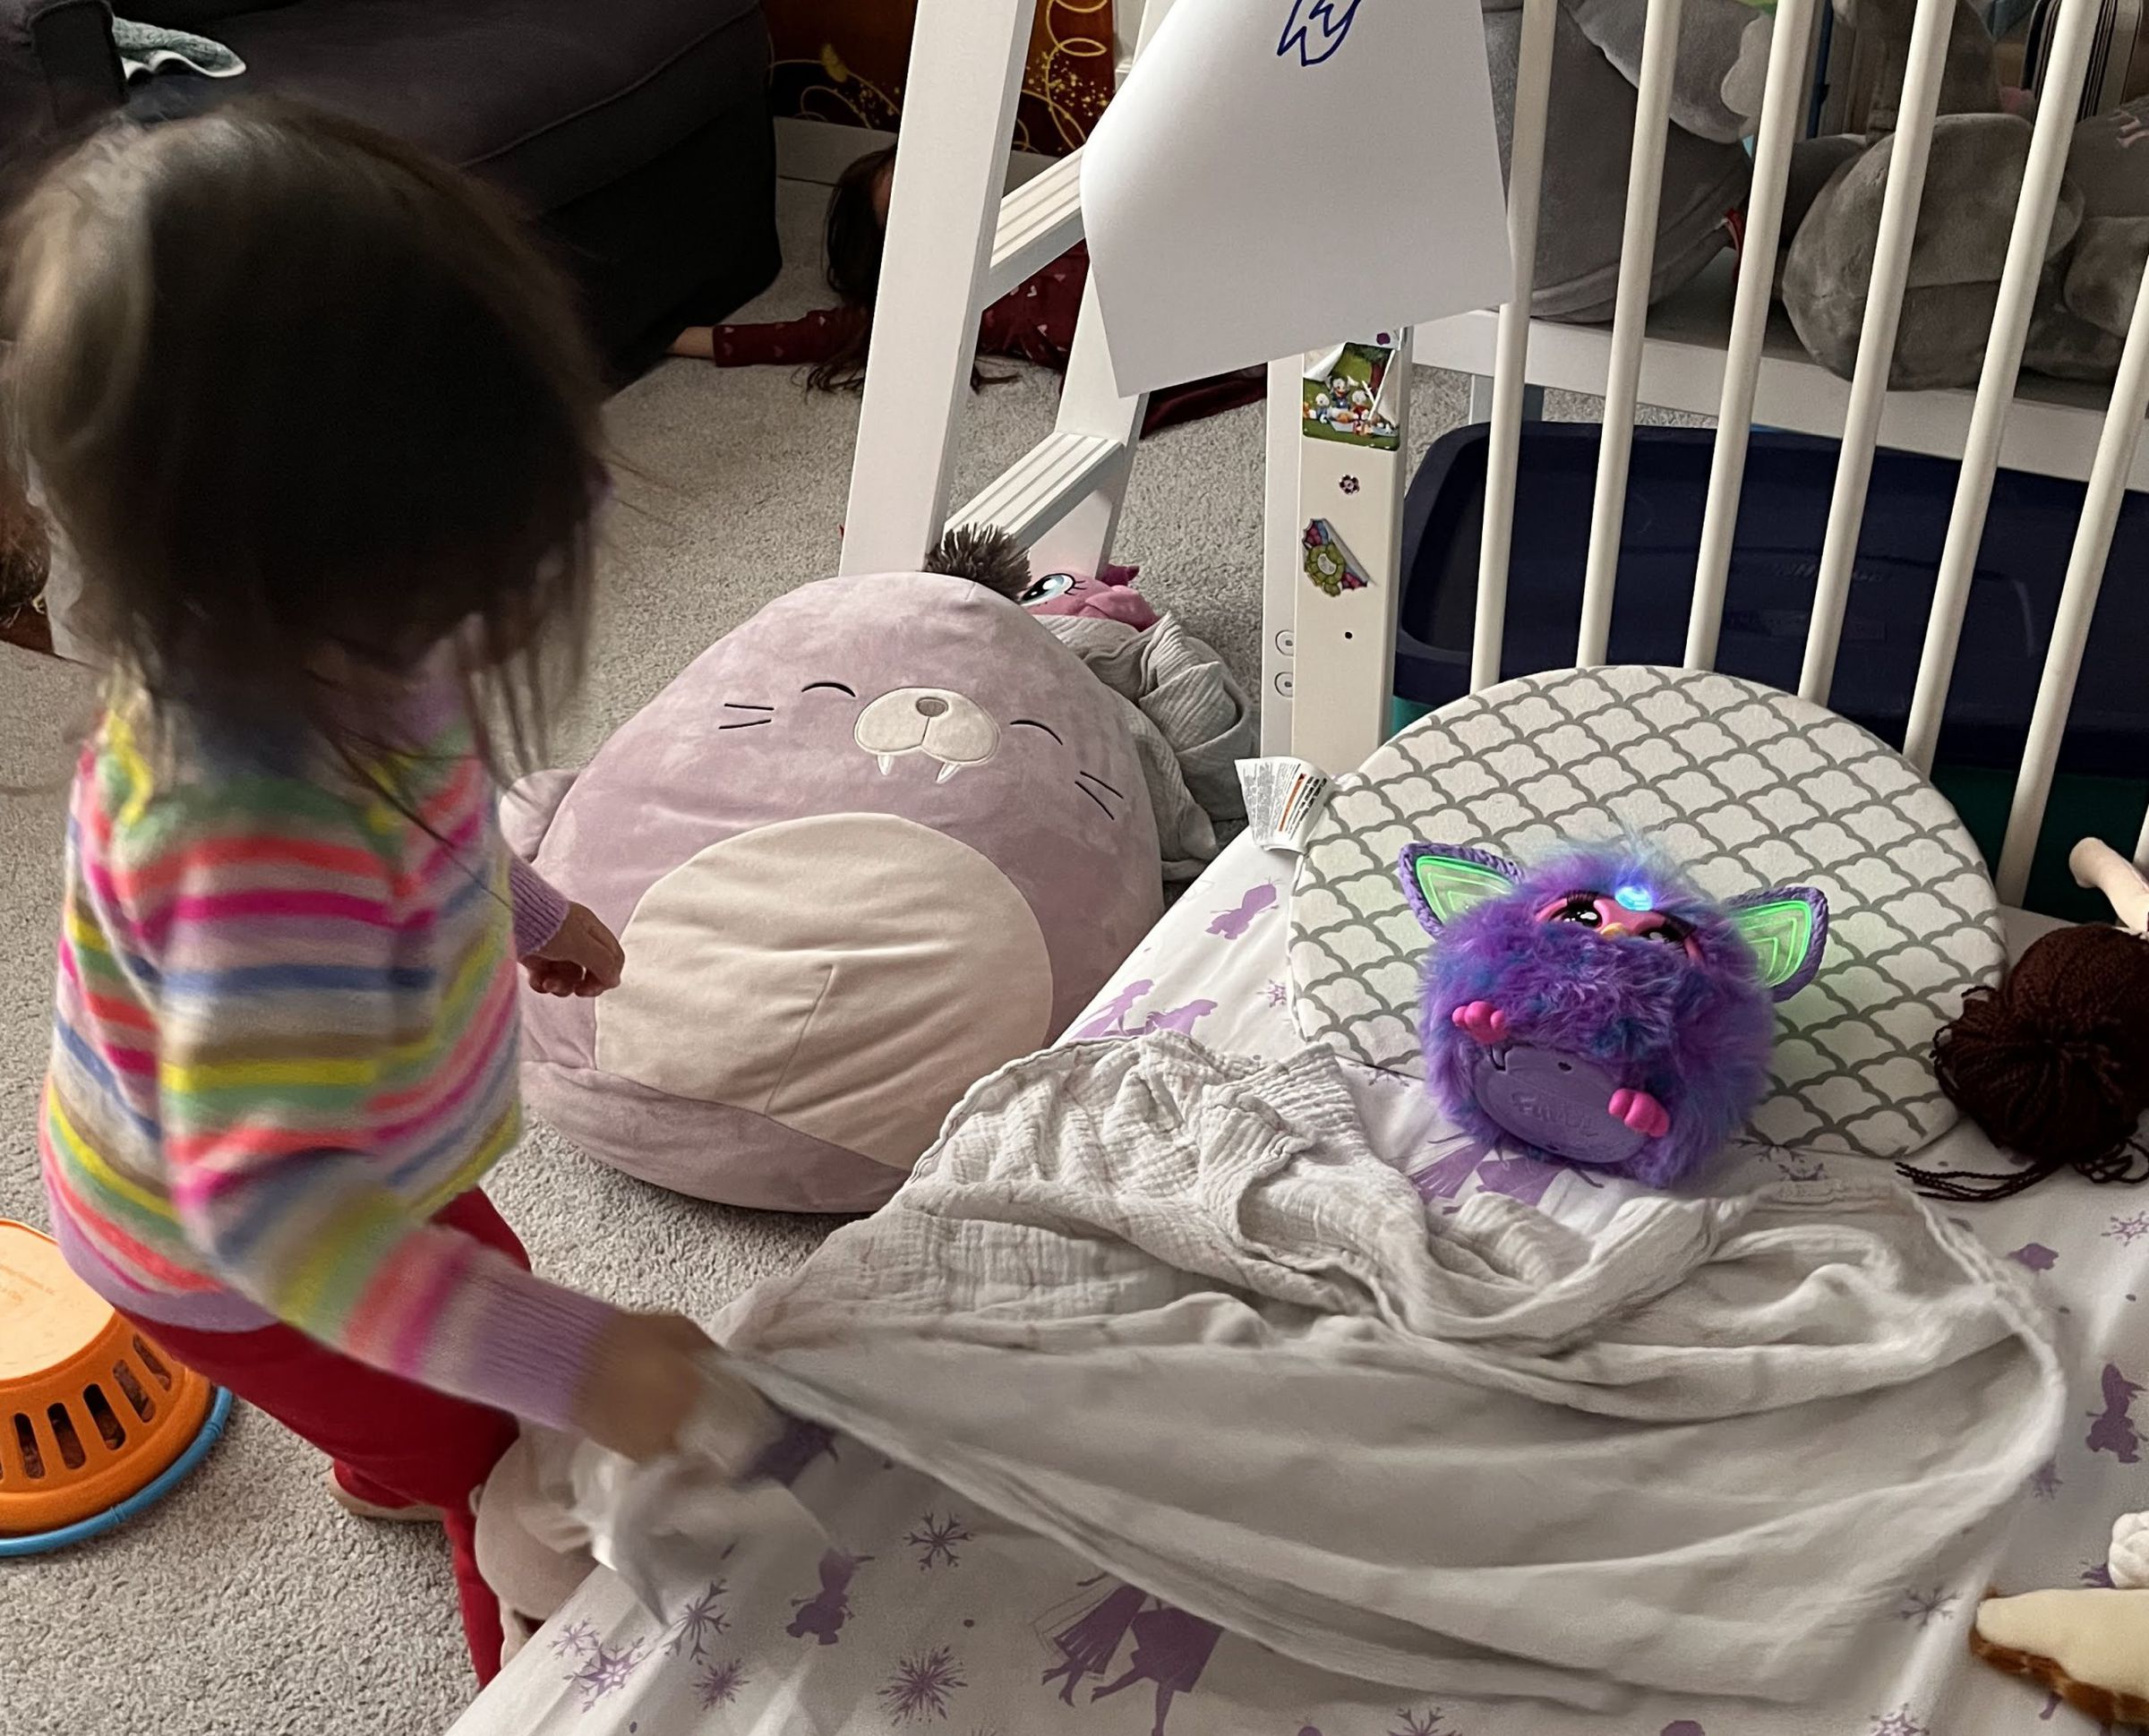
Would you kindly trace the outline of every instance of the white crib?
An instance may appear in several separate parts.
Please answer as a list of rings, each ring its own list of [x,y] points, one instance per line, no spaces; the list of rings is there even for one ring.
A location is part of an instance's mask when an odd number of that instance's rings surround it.
[[[1748,440],[1755,418],[1843,440],[1798,691],[1824,704],[1829,694],[1875,449],[1883,441],[1962,460],[1905,743],[1908,757],[1930,772],[1996,469],[2002,464],[2088,482],[1996,877],[2004,902],[2022,899],[2122,497],[2129,483],[2149,484],[2137,447],[2149,390],[2149,279],[2145,279],[2108,403],[2078,388],[2042,386],[2017,398],[2017,372],[2097,19],[2097,0],[2064,0],[1977,390],[1889,394],[1887,384],[1922,192],[1953,0],[1919,0],[1855,375],[1847,386],[1805,359],[1769,304],[1786,176],[1815,30],[1818,0],[1777,0],[1743,251],[1733,286],[1719,271],[1651,313],[1647,305],[1680,0],[1649,0],[1614,320],[1608,332],[1529,320],[1556,0],[1526,0],[1508,206],[1515,283],[1506,305],[1395,336],[1399,356],[1491,377],[1489,464],[1471,674],[1473,688],[1497,679],[1524,390],[1544,383],[1602,394],[1604,424],[1576,664],[1606,662],[1635,409],[1642,401],[1716,415],[1717,431],[1684,657],[1709,668],[1717,649]],[[919,11],[875,341],[865,391],[842,565],[847,573],[908,567],[949,522],[999,524],[1031,546],[1038,570],[1094,571],[1108,556],[1145,406],[1116,393],[1092,290],[1083,310],[1056,431],[974,499],[949,513],[950,465],[981,307],[1078,239],[1082,226],[1079,155],[1001,199],[1001,176],[1035,0],[926,0]],[[1408,438],[1392,454],[1300,439],[1302,357],[1270,366],[1263,681],[1264,746],[1340,771],[1354,766],[1386,733]],[[1325,595],[1300,579],[1301,493],[1311,485],[1371,576],[1379,603]],[[1342,453],[1361,487],[1340,500],[1330,475]],[[1170,4],[1149,0],[1141,31],[1144,46]],[[2149,862],[2148,823],[2136,858]]]

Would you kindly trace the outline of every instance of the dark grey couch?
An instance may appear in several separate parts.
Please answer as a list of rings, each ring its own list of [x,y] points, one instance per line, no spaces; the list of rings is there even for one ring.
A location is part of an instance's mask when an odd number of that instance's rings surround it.
[[[119,110],[167,119],[251,91],[288,96],[359,117],[504,184],[531,211],[581,286],[593,330],[622,372],[646,363],[682,323],[717,321],[766,286],[778,268],[773,134],[766,97],[771,48],[758,0],[123,0],[122,16],[200,31],[232,47],[248,64],[245,76],[219,81],[172,73],[126,87],[111,45],[106,0],[0,0],[0,148],[17,174],[56,144]]]

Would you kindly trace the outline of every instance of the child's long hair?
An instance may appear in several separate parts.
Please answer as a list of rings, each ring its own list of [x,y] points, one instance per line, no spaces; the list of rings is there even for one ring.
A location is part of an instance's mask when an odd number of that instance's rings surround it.
[[[9,252],[7,386],[16,439],[83,577],[81,628],[150,697],[152,709],[238,730],[296,723],[316,731],[347,764],[374,748],[350,688],[395,685],[447,646],[474,699],[523,747],[542,724],[553,684],[576,673],[591,586],[593,515],[602,491],[600,374],[563,285],[501,202],[466,177],[355,122],[281,105],[243,103],[151,129],[123,124],[98,135],[43,175],[15,217]]]
[[[878,186],[883,174],[891,171],[896,151],[892,146],[857,158],[837,178],[827,210],[825,232],[826,280],[843,307],[856,315],[835,353],[814,366],[809,376],[809,386],[820,391],[856,389],[862,388],[885,243],[885,228],[879,214]]]
[[[807,382],[812,389],[828,392],[863,389],[886,237],[880,210],[882,175],[891,173],[897,151],[891,146],[856,159],[837,177],[828,207],[825,232],[826,280],[849,316],[833,354],[809,370]],[[1009,383],[1015,375],[988,373],[972,363],[972,389]]]

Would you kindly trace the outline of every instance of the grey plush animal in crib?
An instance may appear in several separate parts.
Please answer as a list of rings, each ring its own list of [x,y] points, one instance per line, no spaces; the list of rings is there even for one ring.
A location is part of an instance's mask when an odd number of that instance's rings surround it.
[[[2021,101],[2004,98],[1993,66],[1992,40],[1970,0],[1957,0],[1889,381],[1897,389],[1973,386],[1981,370],[2033,132]],[[1818,361],[1845,378],[1853,374],[1862,329],[1916,0],[1837,0],[1837,11],[1881,47],[1871,111],[1873,131],[1865,140],[1836,134],[1796,146],[1783,231],[1793,237],[1784,263],[1780,295],[1801,340]],[[2149,249],[2149,155],[2126,151],[2149,124],[2148,100],[2088,120],[2077,127],[2052,221],[2024,355],[2024,367],[2054,376],[2103,381],[2112,377]],[[1757,72],[1744,62],[1731,93],[1758,107]]]

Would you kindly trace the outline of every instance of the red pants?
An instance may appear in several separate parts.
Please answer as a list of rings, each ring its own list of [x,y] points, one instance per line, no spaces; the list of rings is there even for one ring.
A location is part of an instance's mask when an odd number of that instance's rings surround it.
[[[499,1672],[502,1638],[499,1605],[475,1565],[473,1496],[517,1435],[517,1424],[505,1414],[438,1392],[360,1364],[282,1324],[244,1332],[201,1331],[140,1319],[142,1331],[187,1365],[270,1415],[332,1458],[339,1480],[351,1493],[381,1506],[430,1504],[442,1509],[466,1634],[481,1684]],[[436,1219],[508,1254],[527,1269],[529,1258],[513,1232],[483,1193],[473,1190],[450,1203]]]

